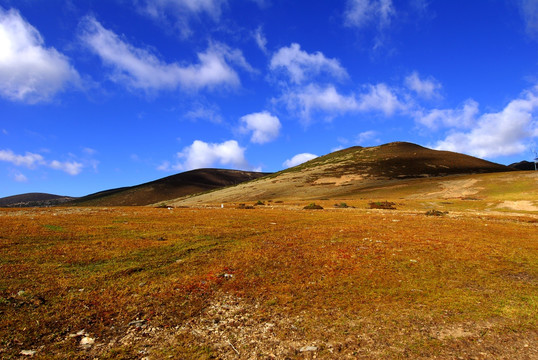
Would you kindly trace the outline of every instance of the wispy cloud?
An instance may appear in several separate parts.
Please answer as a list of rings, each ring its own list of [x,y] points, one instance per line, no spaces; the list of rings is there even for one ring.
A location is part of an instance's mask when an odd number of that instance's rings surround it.
[[[263,32],[263,29],[260,25],[253,34],[253,37],[261,51],[266,54],[268,53],[267,46],[267,40]]]
[[[413,91],[418,95],[425,98],[429,99],[434,98],[440,98],[441,96],[438,91],[442,88],[441,84],[436,80],[432,76],[424,79],[419,76],[418,72],[415,71],[411,74],[405,78],[405,83],[408,88]]]
[[[392,1],[393,0],[347,0],[347,8],[344,14],[345,21],[345,25],[359,28],[364,27],[373,23],[379,28],[384,28],[390,25],[392,19],[396,14]]]
[[[80,81],[80,77],[77,71],[72,67],[68,58],[52,47],[46,47],[44,40],[38,30],[22,18],[19,12],[13,9],[6,11],[0,7],[0,96],[13,101],[20,101],[28,103],[34,103],[51,100],[55,95],[71,85],[78,86]]]
[[[175,63],[166,63],[147,50],[135,47],[123,40],[113,32],[104,28],[94,17],[87,17],[82,23],[82,32],[81,39],[93,52],[99,56],[104,63],[112,69],[111,80],[135,89],[150,90],[174,89],[181,87],[186,90],[197,90],[205,88],[213,89],[219,86],[225,86],[236,87],[240,85],[239,76],[232,66],[251,72],[255,71],[247,62],[240,50],[232,49],[222,43],[211,43],[205,52],[198,53],[198,63],[185,66]]]
[[[200,17],[205,16],[214,22],[218,22],[221,16],[223,6],[227,4],[227,0],[142,0],[141,11],[151,17],[161,22],[171,22],[179,31],[183,37],[189,37],[193,32],[190,23],[193,21],[201,21]]]
[[[534,0],[518,0],[519,8],[520,6],[521,13],[525,22],[527,32],[530,36],[534,37],[538,37],[538,3]]]

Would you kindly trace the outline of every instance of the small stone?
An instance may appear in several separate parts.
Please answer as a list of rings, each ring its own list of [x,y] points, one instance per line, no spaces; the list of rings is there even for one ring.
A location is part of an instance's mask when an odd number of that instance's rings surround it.
[[[36,352],[35,350],[22,350],[20,353],[20,355],[27,356],[34,356]]]
[[[80,341],[80,345],[85,348],[89,348],[95,343],[95,339],[87,336],[84,336]]]
[[[305,346],[303,347],[298,351],[303,352],[317,351],[318,348],[315,346]]]

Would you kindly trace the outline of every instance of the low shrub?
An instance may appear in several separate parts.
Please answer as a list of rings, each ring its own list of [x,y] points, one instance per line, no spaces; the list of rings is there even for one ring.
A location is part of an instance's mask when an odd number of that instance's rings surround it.
[[[337,208],[348,208],[349,206],[344,202],[343,202],[339,204],[335,204],[334,207]]]
[[[314,203],[310,203],[310,204],[304,207],[303,209],[312,210],[319,209],[323,209],[323,207],[319,205]]]
[[[384,202],[370,202],[369,204],[369,208],[372,209],[386,209],[393,210],[397,209],[393,206],[396,205],[394,202],[382,201]]]

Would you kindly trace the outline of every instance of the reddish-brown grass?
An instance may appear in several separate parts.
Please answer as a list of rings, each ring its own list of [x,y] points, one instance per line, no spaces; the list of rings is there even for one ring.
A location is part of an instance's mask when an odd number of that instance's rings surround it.
[[[213,358],[426,358],[529,359],[538,357],[537,313],[538,309],[538,245],[533,217],[485,216],[465,214],[431,217],[422,212],[345,209],[314,211],[261,207],[251,210],[235,209],[84,208],[0,210],[0,358],[18,358],[23,350],[36,350],[34,358],[52,359]],[[79,346],[82,336],[96,340],[92,346]]]

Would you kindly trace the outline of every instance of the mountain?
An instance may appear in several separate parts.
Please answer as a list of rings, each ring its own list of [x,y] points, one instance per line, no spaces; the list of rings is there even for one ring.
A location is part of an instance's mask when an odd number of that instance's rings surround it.
[[[43,193],[28,193],[1,198],[0,199],[0,207],[34,207],[53,206],[60,205],[66,203],[75,199],[76,198],[71,197],[51,194]]]
[[[510,164],[509,167],[510,167],[517,170],[535,170],[535,163],[533,162],[525,161],[521,161],[521,162]]]
[[[181,173],[146,183],[130,187],[125,187],[103,191],[82,197],[72,201],[72,205],[97,206],[137,206],[153,204],[157,204],[172,199],[193,194],[235,185],[264,176],[269,175],[266,173],[219,169],[199,169]]]
[[[170,203],[177,205],[193,205],[202,203],[239,202],[274,199],[307,199],[340,198],[346,196],[356,196],[362,192],[384,186],[399,184],[406,180],[445,177],[451,175],[473,174],[515,171],[512,168],[470,156],[454,152],[433,150],[415,144],[404,142],[395,142],[373,147],[353,147],[328,154],[299,165],[232,188],[227,188],[207,194],[186,198],[181,198]]]

